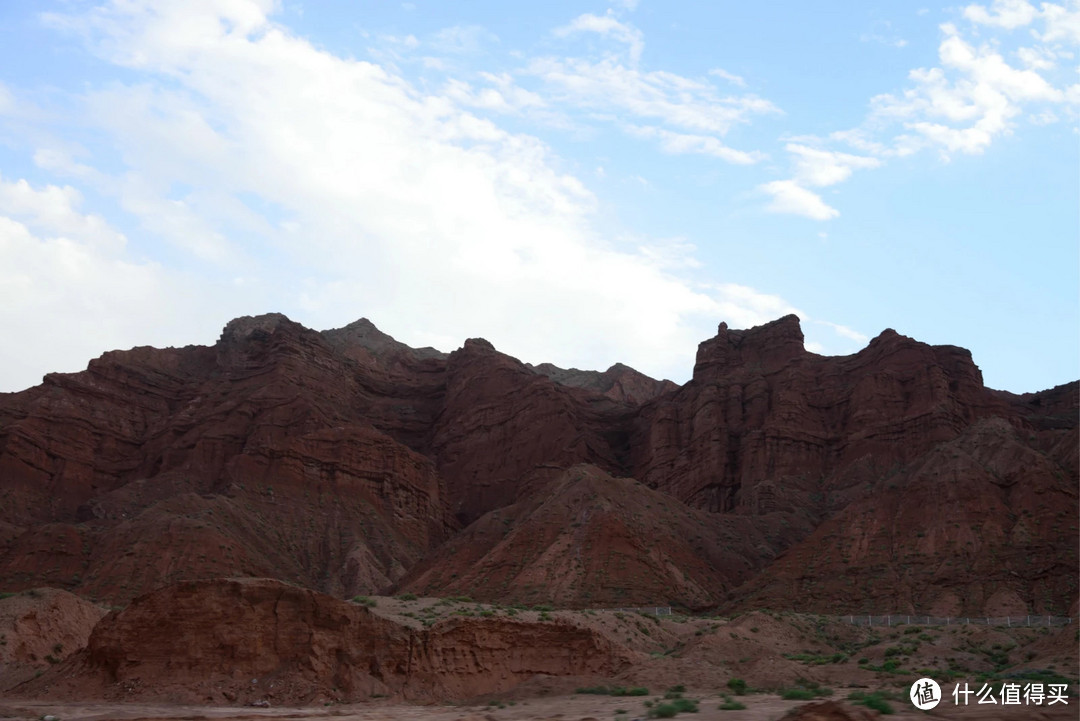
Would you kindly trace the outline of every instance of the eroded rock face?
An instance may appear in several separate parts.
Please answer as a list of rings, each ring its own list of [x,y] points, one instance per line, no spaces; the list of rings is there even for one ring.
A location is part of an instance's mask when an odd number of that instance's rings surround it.
[[[745,331],[730,330],[722,323],[716,337],[700,345],[693,380],[680,390],[645,407],[636,422],[633,475],[653,487],[671,493],[691,505],[715,511],[757,514],[814,506],[809,496],[834,491],[827,479],[852,464],[868,460],[882,470],[909,463],[939,443],[951,440],[978,418],[992,415],[1015,416],[1015,411],[983,387],[980,374],[966,350],[947,346],[932,347],[886,330],[864,350],[847,357],[820,357],[805,351],[798,318],[791,316]]]
[[[797,598],[801,608],[836,613],[868,614],[879,608],[900,614],[1022,616],[1030,613],[1063,615],[1076,592],[1076,551],[1060,541],[1074,533],[1078,494],[1076,482],[1059,463],[1025,443],[1026,432],[998,417],[975,423],[954,440],[940,445],[896,473],[874,480],[864,495],[824,522],[809,537],[734,594],[744,608],[783,606]]]
[[[424,595],[444,594],[465,595],[484,601],[527,604],[548,603],[571,608],[644,606],[673,604],[693,609],[713,608],[724,600],[726,593],[747,580],[776,556],[778,549],[807,534],[813,527],[799,514],[775,514],[766,520],[731,514],[720,516],[691,508],[630,478],[616,478],[594,466],[581,464],[566,470],[541,468],[522,482],[518,500],[483,516],[410,571],[399,583],[398,588]]]
[[[6,691],[61,662],[84,647],[96,623],[106,614],[106,610],[66,592],[49,588],[30,590],[0,598],[0,692]]]
[[[226,575],[268,575],[337,593],[373,592],[391,582],[456,529],[442,479],[430,458],[415,450],[430,433],[433,396],[439,397],[426,369],[439,358],[410,357],[395,346],[392,370],[362,364],[317,334],[277,314],[230,321],[214,348],[143,349],[105,354],[82,373],[49,376],[44,384],[0,401],[0,492],[3,498],[3,520],[20,530],[0,537],[0,578],[10,587],[47,584],[81,590],[99,598],[122,600],[175,580]],[[398,382],[411,363],[418,368],[415,383]],[[347,351],[347,337],[334,340]]]
[[[462,699],[506,690],[534,675],[613,675],[630,664],[635,655],[588,628],[562,623],[528,623],[505,619],[450,619],[423,630],[402,626],[358,605],[268,579],[188,581],[139,597],[125,610],[112,613],[95,628],[85,649],[51,674],[18,688],[27,695],[51,694],[55,698],[121,698],[133,700],[249,702],[265,698],[275,704],[306,703],[318,698],[357,702],[379,695],[418,701]]]
[[[400,344],[365,320],[319,334],[274,314],[231,321],[214,347],[107,352],[81,373],[51,375],[38,387],[0,397],[0,588],[15,590],[48,584],[116,603],[176,581],[227,576],[268,576],[342,596],[400,588],[581,606],[618,603],[738,606],[740,599],[809,610],[945,610],[982,615],[1026,606],[1032,613],[1064,611],[1077,603],[1075,575],[1054,569],[1076,566],[1077,529],[1060,514],[1076,511],[1079,474],[1076,383],[1022,396],[986,389],[968,351],[950,346],[930,346],[887,330],[851,357],[821,357],[805,351],[799,320],[792,315],[747,331],[720,326],[716,336],[700,344],[693,380],[678,388],[617,365],[602,373],[525,365],[476,338],[450,354]],[[990,561],[1028,553],[1048,561],[990,568]],[[911,512],[911,500],[959,512]],[[932,575],[895,565],[916,562],[936,568]],[[960,567],[992,574],[980,580]]]

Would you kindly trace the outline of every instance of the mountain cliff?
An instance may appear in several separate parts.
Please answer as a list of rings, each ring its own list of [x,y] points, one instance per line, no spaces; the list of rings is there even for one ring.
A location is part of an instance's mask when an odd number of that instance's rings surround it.
[[[450,354],[401,344],[364,319],[340,329],[314,332],[277,313],[231,320],[214,346],[114,351],[94,359],[83,373],[47,375],[40,386],[0,397],[0,588],[12,590],[48,585],[115,603],[176,581],[228,576],[275,578],[341,597],[396,589],[578,607],[670,603],[696,609],[762,606],[824,612],[1064,613],[1077,602],[1078,384],[1022,395],[987,389],[969,352],[953,346],[929,346],[888,329],[850,357],[823,357],[807,351],[795,315],[743,331],[720,325],[716,336],[700,344],[692,379],[680,387],[617,364],[603,373],[525,364],[474,338]]]

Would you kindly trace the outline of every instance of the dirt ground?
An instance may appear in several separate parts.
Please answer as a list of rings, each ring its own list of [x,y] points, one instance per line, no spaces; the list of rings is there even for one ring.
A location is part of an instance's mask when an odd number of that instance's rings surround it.
[[[572,695],[532,699],[501,708],[485,705],[463,706],[420,706],[377,702],[319,708],[251,708],[154,705],[150,704],[54,704],[38,702],[0,702],[0,720],[38,720],[51,714],[64,721],[144,721],[171,720],[260,721],[265,719],[367,721],[630,721],[646,717],[642,698],[615,698],[604,696]],[[1077,719],[1077,698],[1071,698],[1069,705],[1058,704],[1052,707],[1016,706],[954,706],[950,699],[929,712],[920,712],[907,702],[892,702],[896,713],[888,717],[897,721],[932,718],[988,721],[1002,719]],[[696,721],[770,721],[779,719],[792,709],[810,703],[784,700],[774,695],[753,695],[738,697],[748,708],[736,711],[719,711],[720,695],[687,693],[687,697],[700,699],[698,713],[677,716]]]

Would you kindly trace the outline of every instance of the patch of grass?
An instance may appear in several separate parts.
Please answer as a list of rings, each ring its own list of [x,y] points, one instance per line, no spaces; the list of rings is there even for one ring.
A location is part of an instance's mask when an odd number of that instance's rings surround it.
[[[858,691],[853,691],[848,697],[853,703],[863,705],[875,710],[884,715],[889,715],[895,712],[891,705],[888,703],[885,693],[878,691],[869,693]]]
[[[809,700],[814,698],[830,696],[833,694],[833,690],[829,688],[820,686],[818,683],[802,679],[797,679],[798,686],[780,690],[778,695],[787,700]]]
[[[417,599],[416,595],[412,593],[405,593],[397,595],[396,599],[403,601],[412,601]]]
[[[352,602],[368,607],[377,607],[377,600],[366,596],[357,595],[352,598]]]
[[[738,710],[743,710],[747,707],[738,700],[733,699],[729,696],[725,694],[724,697],[724,702],[718,708],[723,711]]]
[[[816,697],[812,691],[808,689],[796,687],[796,688],[783,689],[779,692],[781,697],[786,700],[810,700]]]
[[[698,712],[698,707],[697,702],[691,699],[680,698],[655,705],[648,709],[647,714],[647,718],[672,718],[681,713],[694,713]]]
[[[847,662],[848,658],[846,654],[839,652],[830,655],[812,654],[805,653],[801,654],[783,654],[785,659],[800,661],[809,665],[821,665]]]

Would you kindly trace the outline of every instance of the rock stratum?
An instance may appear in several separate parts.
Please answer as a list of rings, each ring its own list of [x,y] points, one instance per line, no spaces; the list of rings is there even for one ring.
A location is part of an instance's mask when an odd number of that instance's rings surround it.
[[[366,320],[320,333],[273,314],[230,321],[215,346],[110,351],[76,374],[49,374],[38,387],[0,396],[0,591],[52,586],[105,604],[125,604],[163,586],[222,577],[269,578],[344,599],[359,594],[407,592],[576,608],[670,604],[693,610],[761,607],[830,613],[915,613],[948,615],[1071,614],[1077,611],[1078,415],[1078,383],[1022,396],[988,389],[967,350],[928,345],[887,330],[850,357],[823,357],[806,351],[795,315],[744,331],[726,327],[700,345],[692,379],[680,387],[617,364],[603,373],[524,364],[476,338],[449,354],[400,344]],[[108,616],[95,631],[84,663],[96,662],[121,617]],[[355,608],[347,623],[382,634]],[[374,673],[347,682],[378,694]],[[221,593],[265,593],[236,581]]]

